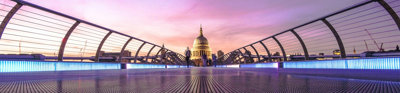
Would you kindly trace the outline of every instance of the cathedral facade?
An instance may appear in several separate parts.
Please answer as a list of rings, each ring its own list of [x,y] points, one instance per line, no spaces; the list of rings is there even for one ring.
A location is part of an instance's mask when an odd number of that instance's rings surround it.
[[[191,50],[191,58],[190,58],[194,63],[197,66],[204,66],[202,56],[206,56],[207,59],[205,61],[211,60],[212,58],[212,51],[209,45],[207,38],[204,37],[202,28],[200,25],[200,33],[198,37],[194,40],[193,47]]]

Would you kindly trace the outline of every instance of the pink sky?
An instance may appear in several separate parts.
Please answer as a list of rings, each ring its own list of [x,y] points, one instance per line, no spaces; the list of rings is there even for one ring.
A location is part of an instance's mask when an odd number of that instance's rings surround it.
[[[336,11],[340,10],[358,3],[363,2],[363,0],[274,0],[45,0],[25,0],[42,6],[51,9],[107,27],[117,31],[125,33],[159,45],[164,43],[167,48],[182,53],[187,46],[192,47],[193,40],[199,35],[199,25],[203,24],[204,33],[207,38],[214,53],[219,50],[226,52],[230,52],[232,50],[277,33]]]

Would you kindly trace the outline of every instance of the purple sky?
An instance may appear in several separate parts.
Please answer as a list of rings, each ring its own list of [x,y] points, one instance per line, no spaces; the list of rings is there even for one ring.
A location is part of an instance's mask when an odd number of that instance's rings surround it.
[[[199,30],[199,25],[203,24],[204,33],[207,38],[214,53],[219,50],[227,52],[242,46],[253,42],[282,31],[342,9],[364,1],[365,0],[45,0],[27,0],[27,1],[79,18],[131,35],[160,45],[164,43],[166,47],[178,52],[182,52],[187,46],[192,47],[193,40],[198,36]]]

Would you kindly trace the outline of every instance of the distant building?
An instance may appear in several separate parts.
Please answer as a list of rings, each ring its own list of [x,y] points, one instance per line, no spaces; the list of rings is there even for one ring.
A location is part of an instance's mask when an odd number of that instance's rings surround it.
[[[46,56],[45,56],[42,54],[0,54],[0,59],[11,60],[25,60],[23,61],[30,60],[40,61],[44,61],[46,60]]]
[[[223,59],[222,57],[224,56],[224,52],[221,50],[220,49],[217,53],[217,64],[218,64],[222,63]]]
[[[218,58],[224,56],[224,52],[222,50],[218,50],[220,51],[217,51],[217,54]]]
[[[248,63],[253,63],[254,61],[254,59],[252,57],[252,53],[250,51],[246,50],[244,54],[248,56],[243,57],[245,58],[245,62]]]
[[[279,62],[283,60],[280,58],[272,58],[272,61],[277,62]],[[272,56],[280,56],[280,53],[279,52],[275,52]]]
[[[340,50],[334,50],[333,53],[333,55],[341,55],[341,54]]]
[[[100,51],[99,56],[100,57],[113,57],[109,59],[99,59],[100,62],[117,62],[121,53],[119,52],[108,52],[108,53],[104,51]],[[122,52],[122,57],[131,57],[131,52],[127,50],[126,50]],[[121,62],[125,63],[129,63],[131,61],[128,59],[122,59]]]
[[[207,60],[211,60],[212,58],[211,54],[212,52],[211,48],[209,46],[208,40],[203,35],[203,31],[201,25],[200,27],[200,35],[194,40],[193,47],[191,50],[191,52],[192,54],[190,59],[194,62],[195,66],[203,66],[202,61],[203,63],[202,56],[202,55],[206,55],[207,59]]]

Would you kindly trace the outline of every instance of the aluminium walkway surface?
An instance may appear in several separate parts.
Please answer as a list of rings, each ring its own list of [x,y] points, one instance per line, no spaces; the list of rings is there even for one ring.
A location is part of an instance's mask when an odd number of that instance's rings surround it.
[[[15,93],[71,93],[156,93],[160,92],[173,93],[262,93],[317,93],[344,92],[377,93],[381,92],[388,93],[400,93],[400,71],[396,70],[332,70],[310,69],[277,69],[255,68],[214,68],[208,67],[206,68],[188,68],[166,69],[141,69],[117,70],[74,71],[40,72],[26,72],[4,73],[0,73],[0,93],[6,93],[10,92]]]

